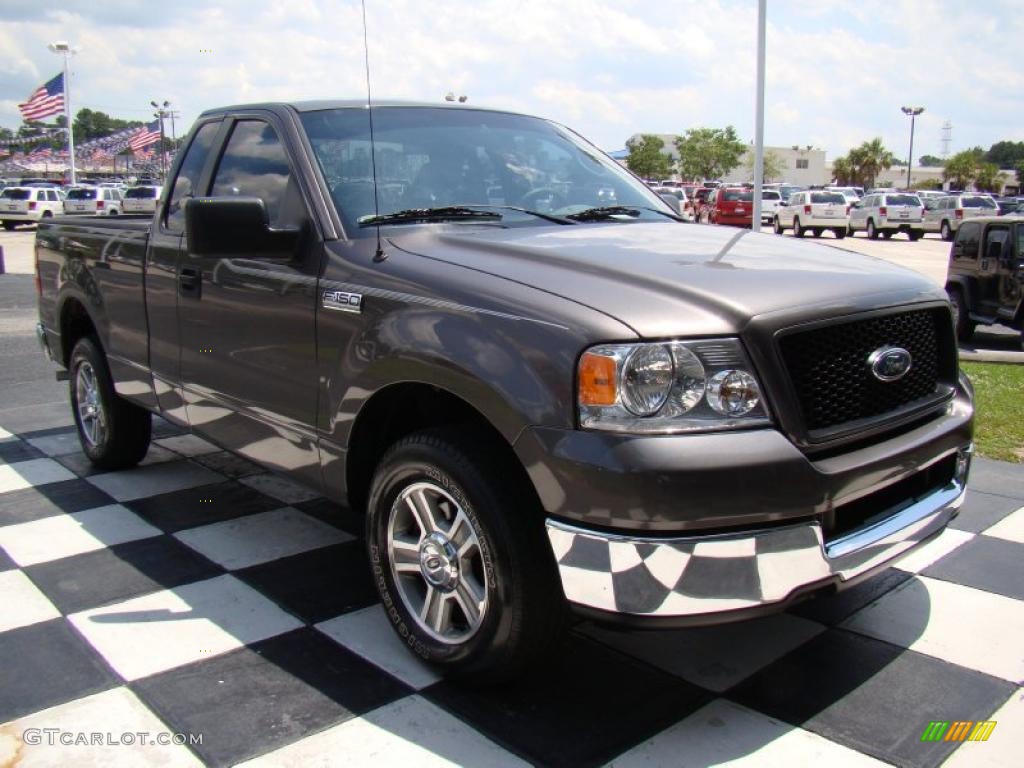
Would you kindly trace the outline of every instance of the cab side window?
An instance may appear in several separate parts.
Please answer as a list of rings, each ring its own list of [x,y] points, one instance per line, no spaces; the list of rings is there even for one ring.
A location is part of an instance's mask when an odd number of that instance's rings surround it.
[[[271,227],[301,223],[303,206],[302,199],[291,172],[286,152],[274,128],[266,122],[255,120],[243,120],[236,123],[215,174],[210,194],[215,197],[228,196],[255,197],[264,201]]]
[[[220,122],[209,122],[199,128],[188,148],[171,189],[171,194],[165,216],[165,227],[172,232],[183,232],[185,220],[184,204],[187,199],[195,195],[200,176],[220,126]]]

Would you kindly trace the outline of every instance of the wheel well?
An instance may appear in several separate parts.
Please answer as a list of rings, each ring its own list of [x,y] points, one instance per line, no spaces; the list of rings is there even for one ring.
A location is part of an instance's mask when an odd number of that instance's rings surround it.
[[[96,330],[91,318],[82,303],[75,299],[69,299],[64,305],[61,311],[60,325],[62,360],[65,367],[69,365],[71,352],[78,341],[85,336],[96,336]]]
[[[505,469],[518,475],[532,494],[532,484],[508,441],[479,411],[458,396],[427,384],[405,383],[390,386],[376,393],[361,409],[350,436],[346,467],[346,482],[349,508],[363,512],[375,468],[388,448],[403,437],[414,432],[435,427],[458,427],[474,432],[489,444],[491,456],[499,460]]]

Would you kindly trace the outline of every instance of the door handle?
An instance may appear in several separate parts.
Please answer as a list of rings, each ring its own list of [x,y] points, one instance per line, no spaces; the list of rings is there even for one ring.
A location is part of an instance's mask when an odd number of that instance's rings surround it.
[[[202,277],[200,268],[184,266],[180,268],[178,276],[179,292],[181,296],[191,296],[199,299],[201,293],[201,283]]]

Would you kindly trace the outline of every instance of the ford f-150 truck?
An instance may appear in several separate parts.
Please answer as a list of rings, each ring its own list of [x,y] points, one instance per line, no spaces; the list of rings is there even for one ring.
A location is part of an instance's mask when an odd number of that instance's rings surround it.
[[[970,463],[973,413],[971,386],[959,371],[951,308],[943,291],[915,272],[823,246],[681,222],[654,192],[574,132],[541,118],[459,106],[326,102],[236,106],[202,113],[178,155],[153,218],[56,218],[42,222],[37,235],[39,334],[44,350],[64,369],[83,450],[99,468],[129,468],[147,454],[151,412],[365,513],[368,555],[382,603],[395,630],[414,653],[452,672],[482,679],[508,677],[541,660],[574,614],[650,627],[739,620],[857,582],[939,532],[959,509]]]

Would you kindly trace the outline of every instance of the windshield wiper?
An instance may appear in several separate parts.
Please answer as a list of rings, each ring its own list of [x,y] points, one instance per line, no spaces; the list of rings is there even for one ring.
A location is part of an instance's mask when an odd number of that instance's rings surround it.
[[[618,216],[638,217],[641,214],[639,208],[617,205],[605,206],[588,208],[578,212],[567,214],[566,218],[580,222],[593,221],[608,220]]]
[[[579,222],[612,220],[617,217],[626,216],[634,218],[640,217],[640,211],[648,211],[662,215],[675,221],[686,221],[682,218],[673,213],[646,206],[626,206],[616,205],[590,208],[570,214],[565,217]]]
[[[380,224],[395,224],[421,222],[429,222],[475,220],[498,221],[502,219],[501,214],[495,212],[478,210],[465,206],[441,206],[443,207],[406,209],[387,214],[367,215],[359,218],[358,225],[362,227]]]
[[[576,224],[570,218],[528,209],[522,207],[506,205],[476,204],[471,204],[463,207],[472,208],[482,208],[508,210],[528,214],[551,222],[565,225],[568,224]]]

